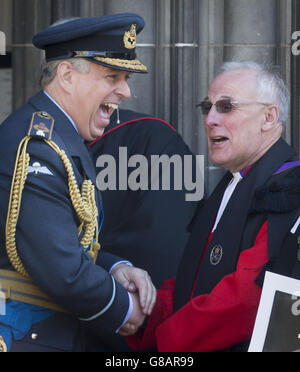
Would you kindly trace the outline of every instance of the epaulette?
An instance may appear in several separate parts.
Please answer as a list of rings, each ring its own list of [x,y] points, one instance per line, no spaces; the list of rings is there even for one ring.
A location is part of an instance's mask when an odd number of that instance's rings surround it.
[[[70,197],[72,204],[80,222],[78,232],[78,237],[80,237],[80,243],[95,262],[100,248],[98,241],[98,211],[95,199],[95,187],[91,180],[84,180],[80,191],[74,175],[72,164],[65,151],[61,149],[51,140],[54,126],[54,119],[46,112],[42,111],[33,113],[29,129],[27,136],[23,138],[18,147],[11,187],[9,203],[6,224],[6,251],[10,262],[19,275],[28,279],[30,278],[17,252],[16,237],[16,230],[21,206],[23,190],[27,179],[29,167],[30,156],[27,150],[28,145],[31,140],[37,138],[45,142],[61,159],[67,174]]]
[[[54,126],[54,120],[52,116],[43,110],[42,112],[37,112],[33,113],[28,134],[29,137],[35,138],[39,138],[49,140],[51,140]]]

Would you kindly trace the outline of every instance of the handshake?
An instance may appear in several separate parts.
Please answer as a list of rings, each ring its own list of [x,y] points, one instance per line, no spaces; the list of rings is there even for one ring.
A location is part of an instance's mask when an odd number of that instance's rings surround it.
[[[154,286],[150,277],[146,271],[124,264],[120,264],[113,269],[112,274],[116,281],[118,281],[130,294],[132,299],[133,307],[132,313],[128,321],[122,327],[118,333],[122,336],[127,337],[135,334],[143,323],[146,317],[152,313],[156,300],[156,289]]]

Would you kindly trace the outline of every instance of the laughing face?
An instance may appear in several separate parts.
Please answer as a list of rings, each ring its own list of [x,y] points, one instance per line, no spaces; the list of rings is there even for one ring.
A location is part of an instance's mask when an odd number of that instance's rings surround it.
[[[90,62],[90,71],[84,74],[74,70],[72,72],[72,88],[70,91],[70,100],[71,104],[68,109],[70,115],[75,122],[81,137],[88,141],[92,141],[102,135],[105,129],[110,124],[110,118],[115,109],[117,109],[123,99],[130,98],[131,94],[128,84],[129,72],[110,69]]]
[[[265,136],[263,127],[265,122],[267,108],[265,106],[253,104],[254,105],[240,105],[235,107],[234,111],[226,113],[219,113],[214,105],[212,107],[205,119],[205,127],[208,141],[209,155],[212,163],[223,167],[233,172],[237,172],[252,164],[259,159],[266,150],[267,146],[270,145]],[[220,100],[227,99],[240,102],[253,101],[259,101],[257,94],[257,76],[255,71],[245,70],[237,70],[225,72],[218,76],[213,82],[210,87],[207,100],[214,104]]]

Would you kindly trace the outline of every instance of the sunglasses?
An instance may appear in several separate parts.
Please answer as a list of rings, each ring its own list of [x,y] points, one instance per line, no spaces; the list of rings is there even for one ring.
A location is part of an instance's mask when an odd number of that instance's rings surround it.
[[[203,115],[207,116],[211,110],[212,106],[215,106],[218,113],[224,114],[225,113],[229,113],[235,111],[238,106],[241,105],[245,105],[256,104],[261,105],[268,106],[272,105],[269,103],[257,102],[253,101],[241,102],[233,101],[230,99],[223,99],[218,101],[214,104],[211,102],[206,100],[197,105],[196,107],[201,107],[202,113]]]

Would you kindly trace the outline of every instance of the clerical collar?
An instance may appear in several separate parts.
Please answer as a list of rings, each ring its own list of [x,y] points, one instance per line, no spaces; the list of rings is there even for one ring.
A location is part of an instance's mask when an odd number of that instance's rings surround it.
[[[237,173],[232,173],[233,177],[232,181],[233,180],[236,180],[237,181],[243,178],[243,174],[242,176],[241,172],[235,172]]]
[[[237,181],[240,180],[246,176],[246,175],[252,167],[252,165],[250,166],[245,168],[238,172],[236,172],[232,173],[233,177],[232,181],[235,180]]]

